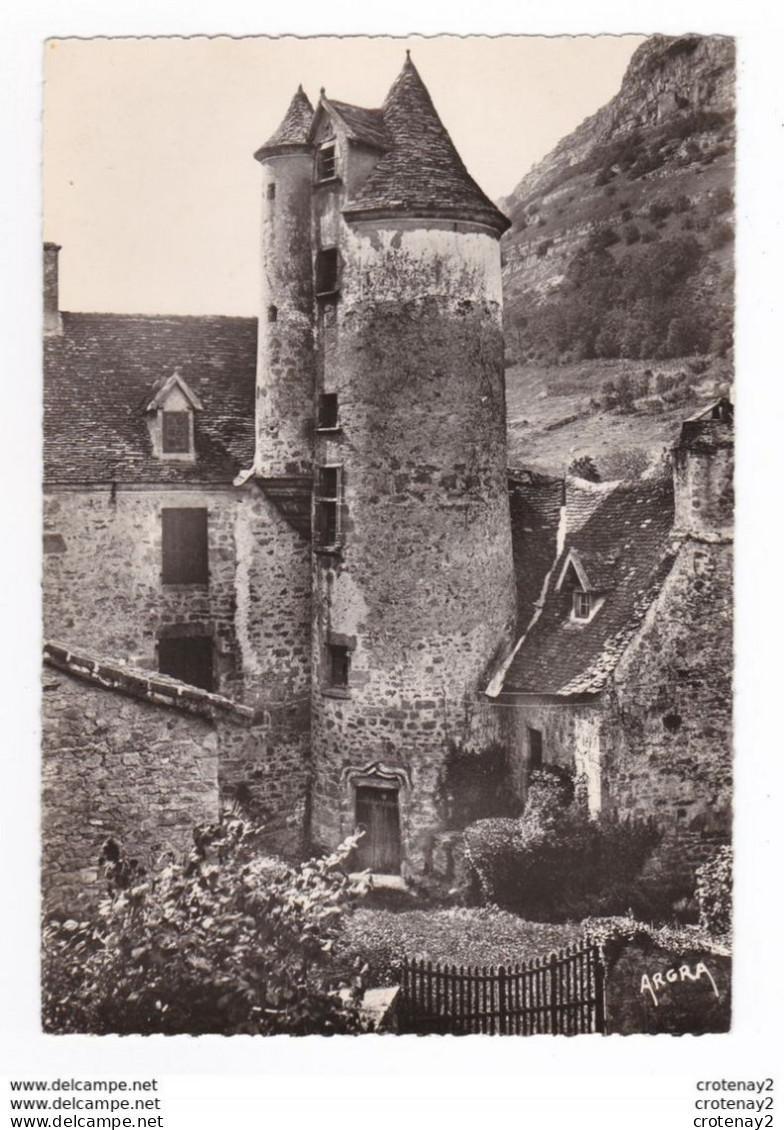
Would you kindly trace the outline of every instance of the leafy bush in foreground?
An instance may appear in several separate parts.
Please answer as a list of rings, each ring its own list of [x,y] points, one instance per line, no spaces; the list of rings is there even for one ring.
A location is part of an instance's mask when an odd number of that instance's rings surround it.
[[[731,928],[732,873],[733,860],[731,847],[726,845],[721,847],[713,858],[699,867],[697,871],[697,887],[696,892],[699,908],[700,926],[710,934],[716,936],[729,935]]]
[[[593,915],[619,914],[634,906],[636,877],[661,837],[650,821],[622,820],[608,813],[590,819],[579,785],[571,797],[564,783],[545,769],[532,774],[526,810],[520,820],[482,820],[466,829],[466,858],[477,877],[485,900],[534,919],[556,921]]]
[[[186,862],[169,865],[149,878],[130,869],[115,846],[106,856],[110,893],[92,922],[54,921],[45,926],[43,942],[43,1020],[49,1032],[197,1034],[329,1034],[360,1029],[357,1006],[340,996],[331,952],[355,890],[341,868],[356,839],[349,840],[335,854],[293,867],[263,856],[258,849],[262,830],[235,819],[196,832],[194,851]]]

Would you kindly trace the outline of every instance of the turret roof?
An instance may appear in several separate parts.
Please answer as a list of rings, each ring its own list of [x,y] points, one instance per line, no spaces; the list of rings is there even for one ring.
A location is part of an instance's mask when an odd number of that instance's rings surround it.
[[[491,226],[501,234],[510,226],[508,220],[485,194],[469,174],[435,108],[428,91],[408,54],[403,68],[390,89],[381,109],[370,109],[327,98],[322,92],[322,107],[340,116],[350,140],[381,150],[381,157],[353,198],[348,201],[344,213],[349,219],[384,215],[471,220]],[[255,155],[259,159],[276,152],[312,143],[315,112],[300,86],[279,128]]]
[[[276,151],[296,146],[308,145],[308,135],[314,112],[311,102],[300,84],[281,123],[269,139],[255,152],[255,157],[259,159]]]
[[[483,192],[469,174],[436,111],[428,91],[411,59],[408,55],[404,65],[388,94],[381,109],[384,131],[389,140],[389,147],[346,208],[346,215],[357,218],[376,213],[468,219],[488,224],[502,232],[509,226],[509,221]]]

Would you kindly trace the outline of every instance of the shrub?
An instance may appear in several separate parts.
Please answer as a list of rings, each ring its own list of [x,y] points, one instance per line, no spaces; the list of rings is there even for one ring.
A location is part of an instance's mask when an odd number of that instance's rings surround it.
[[[537,257],[542,258],[546,256],[553,245],[553,239],[547,239],[540,242],[536,251]]]
[[[486,901],[536,919],[557,921],[594,914],[621,914],[635,905],[635,879],[660,837],[652,822],[623,820],[607,813],[591,820],[583,800],[579,781],[570,789],[546,770],[532,773],[525,813],[519,820],[484,820],[469,827],[465,832],[466,858],[476,875]]]
[[[393,983],[398,978],[403,957],[417,957],[424,960],[472,965],[508,965],[542,956],[580,941],[582,930],[573,923],[553,924],[526,921],[515,915],[492,906],[395,911],[358,907],[346,920],[338,951],[339,957],[348,964],[358,959],[369,967],[368,979],[375,984]]]
[[[452,744],[448,752],[443,775],[442,792],[445,801],[447,822],[451,828],[463,828],[471,822],[490,816],[504,816],[518,813],[520,807],[514,798],[514,793],[510,786],[506,750],[499,744],[493,744],[479,751],[469,751]]]
[[[708,241],[709,245],[712,249],[717,250],[725,246],[732,244],[734,240],[734,228],[732,223],[726,221],[717,224],[711,233]]]
[[[586,250],[590,253],[600,252],[611,246],[618,243],[620,238],[613,228],[606,226],[599,227],[590,234],[586,243]]]
[[[625,227],[623,232],[625,241],[628,246],[638,242],[640,239],[641,235],[639,227],[633,222],[631,222]]]
[[[618,480],[631,481],[638,480],[649,465],[649,459],[645,452],[639,449],[632,448],[620,450],[602,459],[602,468],[606,481]]]
[[[672,204],[666,200],[661,199],[653,201],[649,206],[648,212],[651,222],[656,223],[667,219],[673,210]]]
[[[731,930],[732,870],[733,866],[732,848],[727,845],[721,847],[713,858],[700,866],[697,870],[697,885],[696,892],[699,909],[700,926],[713,936],[724,936],[729,934]]]
[[[619,375],[616,384],[616,405],[621,412],[630,413],[634,411],[634,403],[637,391],[631,377],[628,373],[624,372]]]
[[[568,468],[567,474],[592,482],[597,482],[601,481],[601,477],[597,468],[592,458],[586,454],[573,460]]]
[[[331,855],[293,867],[260,855],[259,842],[265,830],[231,819],[194,833],[195,848],[186,861],[166,866],[155,875],[144,876],[127,864],[115,845],[105,857],[110,893],[91,922],[51,921],[45,928],[43,942],[43,1015],[46,1031],[100,1034],[293,1034],[349,1032],[360,1029],[356,1005],[341,998],[331,953],[345,913],[356,891],[342,869],[356,838]]]

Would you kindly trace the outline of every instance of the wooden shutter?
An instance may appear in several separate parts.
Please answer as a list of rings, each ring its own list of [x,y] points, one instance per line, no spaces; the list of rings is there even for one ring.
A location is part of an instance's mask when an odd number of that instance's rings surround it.
[[[175,584],[207,584],[209,579],[208,559],[207,508],[172,508],[162,510],[162,583]]]
[[[164,454],[189,454],[191,449],[190,440],[190,413],[186,411],[163,411],[162,416],[162,450]]]
[[[159,653],[159,669],[161,673],[169,675],[191,685],[210,691],[214,690],[213,659],[213,638],[203,637],[169,637],[160,639],[158,643]]]

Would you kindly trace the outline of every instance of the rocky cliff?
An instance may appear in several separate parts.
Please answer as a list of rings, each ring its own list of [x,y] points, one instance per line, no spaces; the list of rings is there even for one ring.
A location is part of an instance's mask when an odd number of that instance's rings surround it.
[[[643,469],[650,456],[672,440],[682,419],[716,394],[726,392],[731,379],[733,303],[734,43],[730,38],[692,36],[650,38],[634,53],[617,96],[557,145],[500,204],[513,222],[502,243],[511,448],[513,460],[561,473],[574,455],[608,456],[601,477]]]
[[[732,193],[734,142],[734,44],[729,38],[692,36],[673,38],[656,36],[646,41],[633,56],[618,95],[565,139],[522,180],[512,194],[500,203],[514,223],[503,244],[508,338],[515,359],[551,362],[592,357],[668,357],[723,352],[728,348],[732,293]]]

